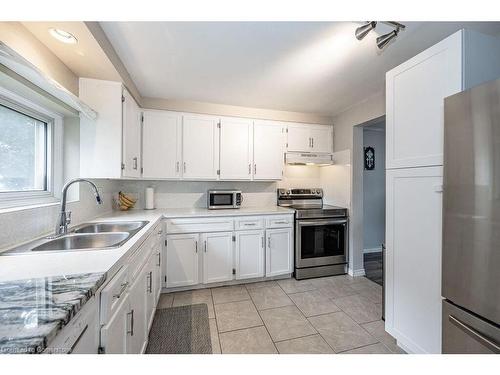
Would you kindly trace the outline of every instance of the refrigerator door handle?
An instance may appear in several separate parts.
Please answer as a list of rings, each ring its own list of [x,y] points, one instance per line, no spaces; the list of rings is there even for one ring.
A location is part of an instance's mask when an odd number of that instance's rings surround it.
[[[474,329],[467,324],[461,321],[457,318],[452,315],[448,315],[448,319],[456,326],[475,338],[478,341],[496,353],[500,353],[500,346]]]

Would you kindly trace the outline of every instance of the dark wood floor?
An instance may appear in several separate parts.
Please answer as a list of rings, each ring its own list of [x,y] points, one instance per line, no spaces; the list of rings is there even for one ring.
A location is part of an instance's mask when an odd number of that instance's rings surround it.
[[[369,279],[382,286],[383,286],[383,265],[382,252],[378,252],[374,253],[368,253],[364,254],[364,260],[365,276]]]

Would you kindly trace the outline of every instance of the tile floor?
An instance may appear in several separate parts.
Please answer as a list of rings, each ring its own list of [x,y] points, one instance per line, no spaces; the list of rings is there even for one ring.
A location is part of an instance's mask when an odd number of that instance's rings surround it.
[[[382,291],[380,286],[365,277],[353,277],[342,275],[337,276],[298,281],[293,279],[252,283],[248,284],[165,294],[161,296],[158,308],[164,308],[205,302],[208,306],[213,353],[276,353],[287,354],[354,353],[367,354],[404,353],[396,344],[395,339],[385,332],[381,314]]]

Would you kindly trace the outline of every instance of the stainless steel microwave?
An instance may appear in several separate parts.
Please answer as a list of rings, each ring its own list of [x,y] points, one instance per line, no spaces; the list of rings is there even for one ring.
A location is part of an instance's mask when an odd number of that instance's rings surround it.
[[[208,190],[207,195],[207,205],[208,209],[231,209],[240,208],[242,201],[242,195],[241,191],[235,190]]]

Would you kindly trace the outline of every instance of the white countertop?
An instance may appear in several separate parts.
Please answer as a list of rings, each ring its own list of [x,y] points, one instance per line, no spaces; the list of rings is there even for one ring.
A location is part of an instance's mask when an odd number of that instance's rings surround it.
[[[87,222],[105,221],[136,220],[145,220],[150,222],[122,246],[116,249],[83,251],[56,252],[50,253],[22,253],[14,255],[0,256],[0,282],[30,278],[87,273],[106,272],[109,278],[119,269],[131,253],[146,239],[146,235],[161,219],[168,218],[209,217],[226,216],[264,215],[281,214],[290,214],[295,213],[293,209],[275,206],[267,207],[243,207],[239,209],[210,210],[203,208],[169,209],[114,211]]]

